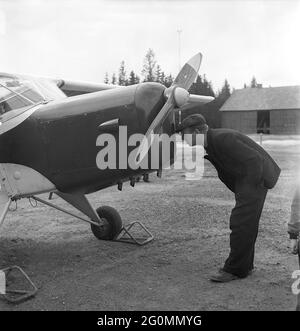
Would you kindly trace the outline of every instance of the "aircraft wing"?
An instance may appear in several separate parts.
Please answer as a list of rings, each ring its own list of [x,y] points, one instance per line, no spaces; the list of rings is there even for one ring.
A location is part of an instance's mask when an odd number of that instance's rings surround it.
[[[53,90],[57,89],[56,95],[62,92],[67,96],[72,96],[100,91],[117,88],[121,88],[121,86],[114,85],[110,84],[79,81],[68,80],[50,77],[44,77],[24,74],[20,74],[8,73],[0,72],[0,80],[2,76],[2,78],[14,80],[26,80],[34,82],[39,85],[42,84],[42,86],[38,86],[43,89],[44,88],[48,90]],[[55,98],[50,99],[56,99]]]
[[[54,81],[56,82],[56,83],[59,88],[68,96],[72,96],[89,93],[105,90],[117,88],[120,88],[120,86],[110,84],[98,83],[87,82],[79,81],[75,81],[59,79]]]

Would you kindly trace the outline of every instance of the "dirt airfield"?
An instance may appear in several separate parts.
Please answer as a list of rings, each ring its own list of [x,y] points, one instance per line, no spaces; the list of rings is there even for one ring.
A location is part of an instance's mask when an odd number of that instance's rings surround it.
[[[299,141],[293,137],[270,137],[263,145],[282,168],[282,174],[276,187],[268,193],[260,224],[260,230],[256,247],[256,271],[248,278],[225,284],[217,284],[209,282],[209,276],[221,267],[229,252],[229,216],[234,204],[234,195],[219,181],[213,168],[206,160],[204,178],[199,181],[186,181],[183,170],[165,170],[161,179],[151,174],[149,183],[139,182],[133,189],[128,182],[124,184],[122,193],[114,186],[89,196],[92,206],[110,205],[118,210],[125,224],[135,221],[141,221],[155,236],[154,241],[144,246],[97,240],[93,235],[88,224],[41,204],[33,208],[27,199],[18,202],[18,210],[9,213],[0,232],[0,269],[13,265],[19,265],[27,272],[38,288],[37,297],[17,305],[11,305],[0,299],[0,310],[226,310],[294,310],[297,298],[291,293],[292,272],[299,268],[296,257],[289,253],[286,228],[295,181],[295,165],[300,163]],[[56,197],[52,203],[69,208],[60,198]]]

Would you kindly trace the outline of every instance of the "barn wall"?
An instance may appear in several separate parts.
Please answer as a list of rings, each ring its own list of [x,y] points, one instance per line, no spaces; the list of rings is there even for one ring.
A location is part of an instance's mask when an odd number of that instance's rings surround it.
[[[226,111],[222,112],[222,127],[224,128],[228,128],[237,130],[243,133],[249,134],[258,132],[257,131],[257,115],[256,111]]]
[[[300,134],[300,110],[295,109],[297,110],[271,110],[270,113],[270,133],[273,134]]]

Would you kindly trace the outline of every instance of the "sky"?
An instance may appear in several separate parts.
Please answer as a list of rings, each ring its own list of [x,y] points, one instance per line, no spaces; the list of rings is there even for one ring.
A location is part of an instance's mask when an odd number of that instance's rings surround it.
[[[226,77],[233,88],[242,88],[245,83],[249,84],[253,76],[264,86],[300,85],[299,61],[300,57],[300,0],[250,0],[246,1],[232,0],[209,1],[205,0],[147,0],[0,0],[0,72],[23,73],[69,79],[97,82],[103,82],[106,71],[111,76],[114,72],[117,74],[121,61],[125,60],[125,68],[129,74],[131,69],[140,75],[146,51],[150,48],[154,50],[157,62],[167,74],[177,75],[180,62],[181,66],[198,51],[204,54],[199,74],[205,74],[212,83],[215,90],[220,89]]]

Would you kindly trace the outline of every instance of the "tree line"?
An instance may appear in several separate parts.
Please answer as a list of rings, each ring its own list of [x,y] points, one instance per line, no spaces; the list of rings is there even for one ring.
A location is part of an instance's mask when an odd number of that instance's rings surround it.
[[[162,68],[157,62],[154,51],[150,48],[146,54],[143,61],[143,67],[139,76],[134,70],[127,71],[125,65],[125,61],[121,61],[117,76],[114,72],[110,78],[108,72],[106,72],[103,83],[123,86],[127,86],[137,84],[143,82],[155,82],[160,83],[168,87],[172,85],[174,78],[171,73],[166,74]],[[209,126],[214,128],[221,127],[221,113],[219,110],[225,102],[230,96],[233,90],[230,85],[227,79],[225,79],[222,88],[215,92],[213,88],[212,82],[208,80],[205,74],[203,75],[199,75],[189,90],[190,93],[215,97],[215,100],[209,103],[204,105],[199,109],[199,106],[197,106],[190,108],[184,112],[185,116],[198,111],[205,116]],[[253,77],[248,87],[245,83],[243,88],[252,87],[259,87],[255,78]]]

